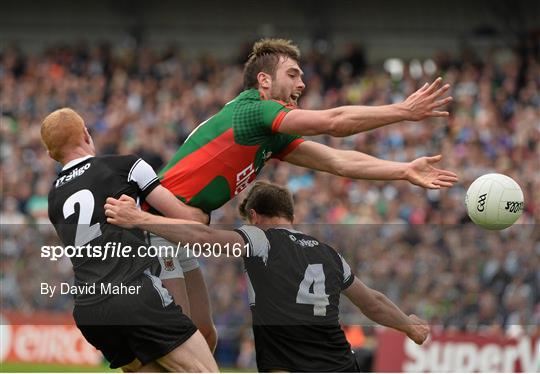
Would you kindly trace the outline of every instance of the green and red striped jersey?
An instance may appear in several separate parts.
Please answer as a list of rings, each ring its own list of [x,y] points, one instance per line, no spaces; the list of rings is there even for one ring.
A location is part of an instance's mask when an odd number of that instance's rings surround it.
[[[287,112],[293,109],[282,102],[262,99],[258,90],[252,89],[241,93],[233,100],[224,106],[222,110],[201,124],[193,131],[159,175],[162,185],[168,189],[176,196],[188,204],[209,212],[222,206],[249,185],[261,171],[268,158],[282,158],[300,144],[304,140],[298,136],[279,133],[278,129]]]

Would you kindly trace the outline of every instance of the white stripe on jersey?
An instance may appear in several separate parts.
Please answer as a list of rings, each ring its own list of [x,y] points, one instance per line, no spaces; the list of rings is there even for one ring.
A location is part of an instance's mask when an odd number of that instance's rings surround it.
[[[245,271],[245,275],[247,280],[247,289],[249,305],[251,306],[255,306],[256,300],[256,296],[255,291],[251,282],[251,280],[247,271]]]
[[[169,305],[173,302],[173,298],[172,297],[168,291],[163,285],[160,279],[156,276],[152,275],[148,269],[146,269],[144,273],[147,277],[149,277],[155,290],[156,290],[162,302],[163,307],[167,307]]]
[[[346,284],[349,280],[352,274],[350,266],[348,264],[342,256],[341,254],[338,254],[342,262],[343,270],[343,284]]]
[[[250,248],[250,257],[256,256],[262,258],[265,265],[266,265],[270,248],[270,244],[268,240],[264,231],[257,227],[248,225],[244,225],[238,229],[245,234],[248,239]]]
[[[135,181],[138,185],[140,190],[144,191],[147,187],[158,179],[156,174],[152,167],[142,159],[138,159],[133,165],[130,170],[128,174],[128,182]]]

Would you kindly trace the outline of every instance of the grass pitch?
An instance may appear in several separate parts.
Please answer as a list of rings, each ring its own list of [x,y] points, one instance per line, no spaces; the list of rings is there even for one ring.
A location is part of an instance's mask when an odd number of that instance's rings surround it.
[[[0,372],[70,372],[121,372],[121,370],[117,370],[109,369],[108,365],[104,364],[99,366],[66,365],[56,364],[46,364],[24,363],[0,363]]]
[[[23,373],[46,372],[51,372],[55,373],[62,372],[103,372],[110,373],[114,372],[121,373],[121,369],[110,369],[107,364],[105,364],[98,366],[65,365],[55,364],[45,364],[23,363],[0,363],[0,372],[3,373],[14,372]],[[237,373],[256,372],[256,369],[248,370],[250,369],[220,368],[220,372],[231,373]]]

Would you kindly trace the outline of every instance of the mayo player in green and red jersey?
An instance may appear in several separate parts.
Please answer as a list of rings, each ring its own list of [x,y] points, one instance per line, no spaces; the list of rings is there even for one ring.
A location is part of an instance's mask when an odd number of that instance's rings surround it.
[[[435,189],[450,187],[457,181],[457,176],[452,172],[435,168],[434,164],[440,160],[441,156],[423,157],[407,163],[382,160],[360,152],[336,149],[311,141],[303,140],[301,136],[328,134],[337,137],[347,136],[404,120],[415,121],[427,118],[448,116],[448,112],[436,110],[452,101],[451,97],[443,97],[450,85],[443,85],[440,77],[431,84],[426,84],[401,103],[374,107],[358,106],[344,106],[326,110],[302,110],[296,108],[298,99],[305,87],[302,79],[303,73],[299,65],[299,49],[290,41],[279,39],[266,39],[255,43],[244,69],[244,91],[221,110],[194,130],[160,174],[162,184],[181,200],[208,213],[220,207],[245,189],[258,176],[268,158],[277,158],[296,165],[354,179],[383,180],[406,180],[421,187]],[[183,259],[181,266],[184,271],[186,289],[179,298],[183,308],[192,311],[191,317],[211,345],[215,343],[215,335],[211,321],[209,304],[203,278],[195,260]]]
[[[305,140],[297,136],[277,132],[283,118],[293,107],[283,102],[271,100],[263,100],[258,90],[252,89],[243,92],[236,98],[224,106],[222,110],[195,129],[166,166],[159,174],[164,185],[175,195],[190,205],[198,207],[207,213],[219,208],[247,187],[257,176],[269,158],[283,158]]]

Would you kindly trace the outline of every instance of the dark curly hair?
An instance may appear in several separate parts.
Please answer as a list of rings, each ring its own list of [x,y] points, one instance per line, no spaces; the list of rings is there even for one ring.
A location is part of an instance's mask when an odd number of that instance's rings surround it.
[[[249,220],[249,212],[252,208],[259,214],[269,217],[284,217],[292,222],[294,217],[294,205],[292,195],[286,188],[264,181],[257,181],[249,191],[247,196],[241,203],[239,207],[239,213],[245,220]]]
[[[246,63],[244,67],[244,89],[258,88],[258,83],[257,76],[259,72],[264,72],[274,77],[276,71],[280,56],[283,56],[291,58],[298,62],[300,58],[300,50],[291,40],[281,39],[262,39],[255,43]]]

